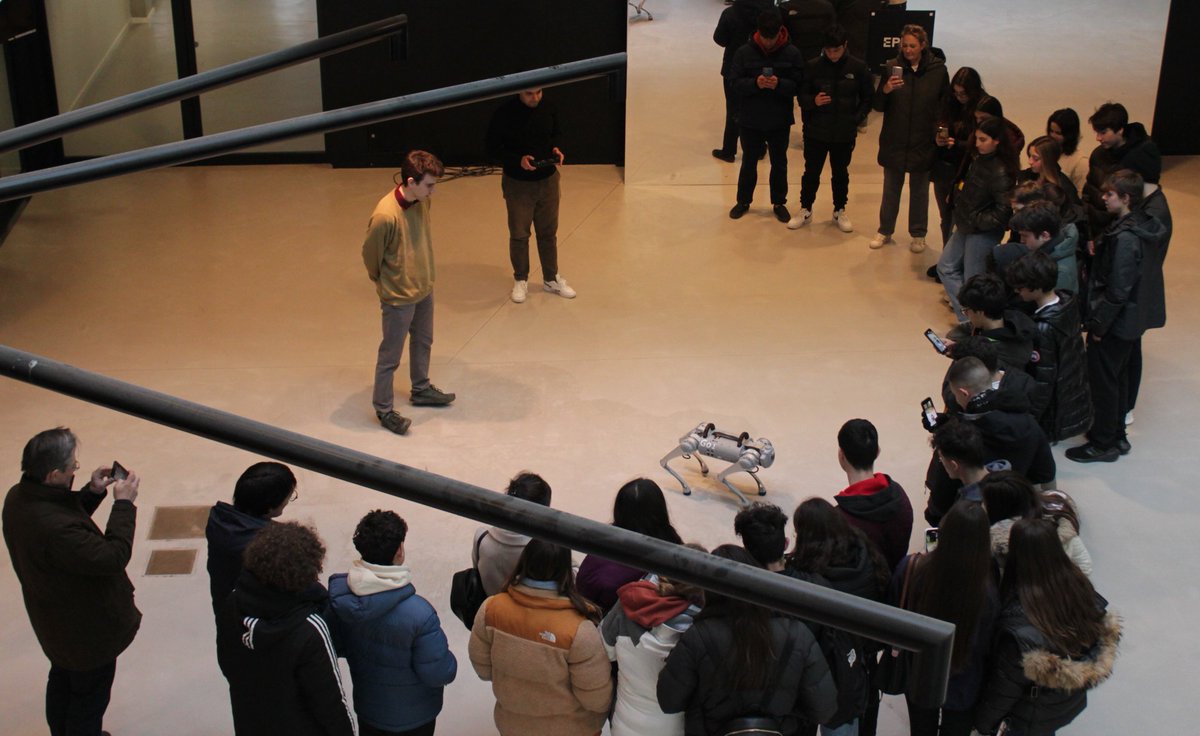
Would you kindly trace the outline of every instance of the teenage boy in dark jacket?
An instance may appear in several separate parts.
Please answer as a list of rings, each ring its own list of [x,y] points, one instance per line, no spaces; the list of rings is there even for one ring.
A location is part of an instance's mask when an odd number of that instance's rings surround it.
[[[1038,421],[1051,441],[1057,442],[1084,432],[1091,426],[1092,408],[1078,305],[1074,294],[1068,291],[1055,291],[1058,269],[1052,258],[1042,252],[1033,252],[1016,261],[1008,270],[1008,283],[1022,299],[1037,305],[1033,317],[1036,327],[1033,356],[1030,367],[1040,392],[1049,399]]]
[[[773,0],[733,0],[732,4],[725,8],[720,17],[713,35],[714,42],[723,49],[721,72],[723,83],[725,103],[725,122],[721,148],[712,149],[712,156],[728,163],[735,162],[738,137],[738,99],[733,89],[731,71],[733,57],[742,46],[749,41],[756,28],[758,15],[773,7]]]
[[[1009,302],[1009,290],[1003,281],[995,274],[980,274],[969,279],[959,292],[958,300],[973,329],[973,334],[991,340],[997,347],[1001,369],[1024,371],[1031,359],[1033,341],[1036,329],[1032,319],[1021,311],[1006,308]]]
[[[848,170],[860,125],[869,114],[873,93],[872,79],[864,62],[848,55],[846,30],[835,25],[826,32],[820,55],[807,63],[798,98],[802,110],[805,166],[800,197],[800,211],[788,223],[788,229],[797,229],[809,223],[826,157],[830,160],[834,210],[833,220],[842,232],[853,232],[853,226],[845,211],[848,200],[849,176]]]
[[[913,522],[913,511],[907,495],[902,486],[886,474],[874,472],[874,464],[880,452],[877,429],[866,419],[853,419],[846,422],[838,432],[838,461],[847,477],[848,486],[835,496],[834,501],[848,523],[860,529],[882,551],[890,570],[894,570],[907,553]]]
[[[210,592],[214,614],[218,612],[225,599],[232,591],[241,572],[243,552],[261,529],[283,513],[284,508],[295,498],[297,481],[291,470],[285,465],[274,462],[259,462],[247,468],[237,480],[233,495],[233,505],[219,500],[210,511],[205,533],[208,545],[207,568],[210,578]]]
[[[244,568],[234,591],[224,603],[217,618],[217,661],[230,686],[235,736],[354,736],[354,725],[341,683],[335,646],[322,613],[328,608],[328,594],[318,581],[326,549],[313,530],[292,521],[265,526],[245,550]]]
[[[757,183],[757,165],[764,152],[768,152],[770,159],[770,198],[776,218],[785,223],[791,218],[785,204],[788,189],[787,172],[787,151],[791,127],[795,122],[793,106],[803,72],[803,59],[798,49],[790,43],[787,30],[783,28],[778,10],[770,9],[759,16],[757,29],[751,40],[735,53],[729,73],[733,88],[739,100],[739,129],[744,152],[738,181],[737,202],[728,215],[737,220],[748,211]]]
[[[1083,328],[1088,334],[1087,358],[1094,410],[1094,419],[1086,444],[1067,450],[1066,457],[1077,462],[1112,462],[1130,451],[1123,420],[1129,409],[1129,364],[1131,355],[1140,348],[1141,336],[1149,325],[1159,325],[1166,320],[1160,261],[1147,257],[1147,251],[1163,238],[1165,227],[1139,209],[1145,187],[1142,177],[1133,171],[1120,170],[1106,182],[1103,194],[1105,205],[1116,218],[1097,242],[1090,296],[1089,314]]]
[[[1129,121],[1128,110],[1119,103],[1108,102],[1100,106],[1088,120],[1095,133],[1098,145],[1090,155],[1088,175],[1081,195],[1086,209],[1091,233],[1099,234],[1115,219],[1104,203],[1103,194],[1106,182],[1110,176],[1120,169],[1130,169],[1140,174],[1146,182],[1158,184],[1162,167],[1161,153],[1143,124]]]
[[[1165,284],[1156,282],[1151,285],[1150,280],[1157,281],[1163,279],[1163,268],[1173,230],[1173,220],[1167,200],[1159,183],[1145,182],[1144,187],[1145,195],[1139,207],[1144,214],[1157,220],[1164,228],[1162,235],[1155,241],[1144,243],[1144,253],[1149,266],[1142,276],[1148,280],[1143,288],[1162,295],[1161,308],[1145,325],[1148,330],[1165,326]],[[1125,424],[1131,424],[1139,392],[1143,365],[1142,361],[1141,342],[1138,341],[1131,354],[1128,367],[1128,411],[1125,418]]]

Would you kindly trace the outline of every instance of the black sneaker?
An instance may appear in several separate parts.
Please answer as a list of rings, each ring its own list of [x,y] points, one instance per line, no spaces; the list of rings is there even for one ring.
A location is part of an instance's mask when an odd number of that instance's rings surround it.
[[[1115,446],[1121,456],[1127,455],[1131,450],[1131,445],[1128,440],[1123,438],[1116,442]]]
[[[404,417],[395,411],[391,411],[386,413],[377,413],[377,417],[383,427],[394,433],[401,435],[406,434],[411,425],[411,419]]]
[[[1102,449],[1090,442],[1083,445],[1066,450],[1065,455],[1070,460],[1081,463],[1102,462],[1115,462],[1120,456],[1119,450],[1115,447],[1106,449]]]
[[[773,206],[774,214],[779,221],[787,224],[791,218],[790,212],[784,204],[777,204]]]
[[[443,406],[448,405],[454,401],[457,396],[453,393],[447,393],[442,391],[435,386],[431,384],[420,391],[415,391],[410,394],[410,402],[416,406]]]
[[[749,209],[749,204],[744,204],[739,202],[733,206],[729,212],[729,217],[732,219],[740,219]]]
[[[723,151],[722,149],[713,149],[711,153],[714,158],[729,163],[735,162],[736,158],[736,154]]]

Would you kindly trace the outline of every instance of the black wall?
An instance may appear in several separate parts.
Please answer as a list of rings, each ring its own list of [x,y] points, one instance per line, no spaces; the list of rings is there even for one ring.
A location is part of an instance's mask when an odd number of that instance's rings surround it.
[[[1200,26],[1200,3],[1195,0],[1172,0],[1170,8],[1151,135],[1164,155],[1192,155],[1200,153],[1200,140],[1194,132],[1200,117],[1200,97],[1197,93],[1197,81],[1200,77],[1200,64],[1195,39]]]
[[[624,0],[590,0],[583,2],[547,0],[318,0],[318,29],[321,36],[404,12],[410,21],[403,36],[321,59],[323,109],[328,110],[572,61],[626,51],[627,10]],[[430,150],[451,166],[486,163],[483,140],[488,120],[499,101],[489,101],[326,135],[326,152],[333,166],[396,166],[404,152],[416,148]],[[623,163],[625,100],[623,78],[592,79],[546,90],[557,103],[564,131],[563,149],[570,163]]]

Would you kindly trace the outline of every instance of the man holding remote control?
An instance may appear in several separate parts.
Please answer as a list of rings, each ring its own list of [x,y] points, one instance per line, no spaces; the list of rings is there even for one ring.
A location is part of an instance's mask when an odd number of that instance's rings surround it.
[[[539,88],[522,91],[501,105],[494,113],[487,132],[486,145],[489,155],[503,166],[502,191],[507,207],[509,235],[509,253],[515,279],[510,298],[516,303],[523,303],[528,296],[529,242],[532,228],[536,234],[544,290],[569,299],[577,295],[557,271],[557,233],[560,197],[560,176],[557,168],[565,159],[558,145],[561,132],[557,112],[551,103],[543,102],[543,91]]]

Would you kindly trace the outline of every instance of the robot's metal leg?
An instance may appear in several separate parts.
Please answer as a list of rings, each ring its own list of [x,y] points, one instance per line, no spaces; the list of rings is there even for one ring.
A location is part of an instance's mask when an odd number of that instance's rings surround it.
[[[680,447],[676,447],[664,456],[660,461],[660,465],[669,473],[678,480],[681,485],[683,494],[691,496],[692,490],[682,476],[668,464],[670,460],[676,457],[686,456],[688,454]]]
[[[702,475],[707,476],[709,473],[709,468],[704,461],[699,455],[692,456],[697,460],[700,466]]]
[[[717,480],[724,484],[730,490],[736,495],[739,500],[741,505],[746,506],[750,505],[750,501],[735,487],[726,479],[735,472],[747,472],[737,464],[733,464],[728,467],[717,476]]]

